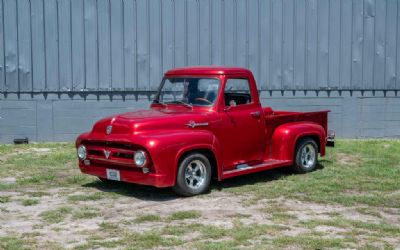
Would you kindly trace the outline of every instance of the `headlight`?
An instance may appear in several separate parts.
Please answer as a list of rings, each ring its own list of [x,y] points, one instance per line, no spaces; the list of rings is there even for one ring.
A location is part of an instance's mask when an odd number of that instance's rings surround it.
[[[87,151],[85,146],[84,145],[80,145],[78,148],[78,155],[79,159],[84,160],[86,159],[87,155]]]
[[[139,150],[135,152],[134,156],[134,160],[135,164],[139,167],[143,167],[145,164],[147,159],[146,157],[146,153],[144,151],[140,150]]]

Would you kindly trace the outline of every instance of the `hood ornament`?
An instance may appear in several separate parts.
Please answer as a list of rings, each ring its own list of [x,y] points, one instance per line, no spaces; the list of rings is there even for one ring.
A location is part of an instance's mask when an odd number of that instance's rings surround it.
[[[107,150],[104,150],[104,154],[107,160],[108,159],[109,159],[111,152]]]
[[[108,135],[112,133],[112,129],[113,127],[114,126],[110,125],[106,127],[106,134]]]

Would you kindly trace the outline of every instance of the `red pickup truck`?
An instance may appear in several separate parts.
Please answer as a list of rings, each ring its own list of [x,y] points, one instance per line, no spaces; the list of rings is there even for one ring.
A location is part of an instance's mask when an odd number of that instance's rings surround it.
[[[315,169],[319,155],[325,155],[325,147],[334,144],[334,132],[327,130],[327,118],[328,110],[316,112],[300,112],[278,111],[261,106],[255,81],[251,71],[243,68],[210,66],[178,68],[166,72],[153,102],[149,110],[141,110],[117,115],[105,118],[95,123],[91,132],[81,134],[76,141],[80,169],[84,173],[97,176],[103,181],[121,181],[160,187],[173,187],[174,191],[183,196],[197,195],[208,190],[212,178],[219,180],[279,167],[291,166],[296,172],[303,173]]]

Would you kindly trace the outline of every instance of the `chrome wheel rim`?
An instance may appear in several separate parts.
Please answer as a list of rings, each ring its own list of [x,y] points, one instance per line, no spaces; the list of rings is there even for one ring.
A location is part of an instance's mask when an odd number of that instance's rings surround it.
[[[312,168],[315,162],[316,157],[316,153],[314,147],[310,144],[308,144],[304,146],[301,152],[301,163],[303,167],[307,169]]]
[[[206,176],[206,168],[204,164],[204,163],[199,160],[194,160],[187,164],[185,171],[185,181],[188,187],[192,188],[193,189],[197,189],[202,186],[205,180]]]

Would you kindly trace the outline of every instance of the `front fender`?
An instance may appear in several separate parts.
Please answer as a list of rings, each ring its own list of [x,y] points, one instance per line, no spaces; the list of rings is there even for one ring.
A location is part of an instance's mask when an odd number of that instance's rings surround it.
[[[272,159],[287,160],[293,161],[295,151],[297,142],[300,138],[310,136],[319,138],[320,152],[322,157],[325,153],[325,142],[326,134],[324,128],[320,125],[316,123],[310,122],[295,122],[291,123],[284,124],[276,128],[273,134],[272,139]]]
[[[149,135],[142,134],[141,137],[146,139],[145,146],[149,153],[152,159],[154,169],[159,173],[168,176],[164,183],[170,186],[175,185],[177,170],[180,157],[187,152],[198,149],[206,149],[212,151],[217,161],[218,173],[222,173],[219,168],[222,166],[220,162],[221,156],[221,151],[219,143],[215,136],[211,132],[204,130],[195,130],[191,131],[185,130],[179,130],[175,131],[172,131],[148,134]]]

